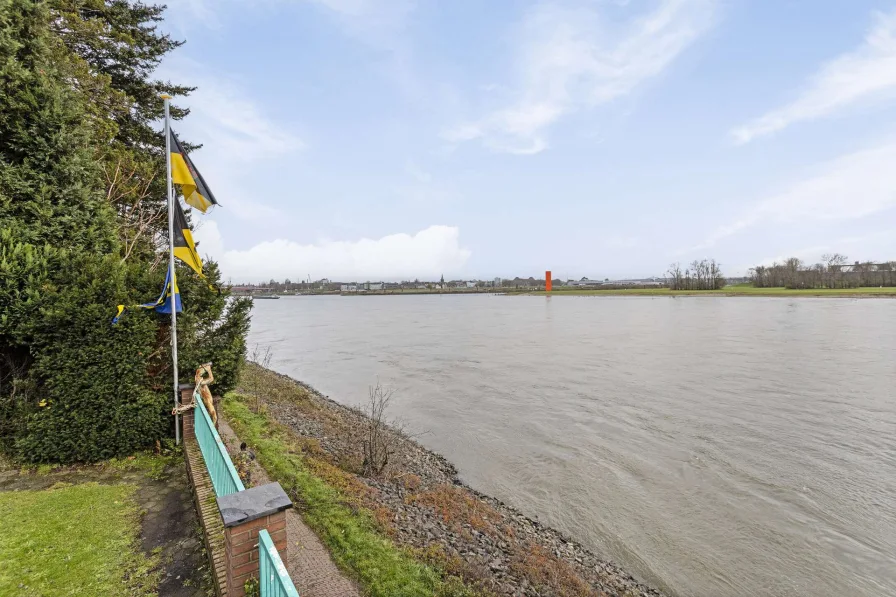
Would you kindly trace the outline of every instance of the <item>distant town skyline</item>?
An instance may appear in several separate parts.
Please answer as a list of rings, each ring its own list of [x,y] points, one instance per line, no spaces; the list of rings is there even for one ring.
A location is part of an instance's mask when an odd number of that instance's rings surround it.
[[[175,127],[184,139],[204,146],[191,154],[222,206],[197,221],[201,252],[218,259],[226,277],[261,280],[297,275],[382,278],[515,276],[550,269],[565,277],[598,276],[616,278],[661,275],[672,262],[714,257],[728,275],[742,275],[753,265],[796,256],[811,262],[827,251],[841,251],[858,260],[882,260],[896,254],[896,128],[890,124],[896,114],[896,6],[892,0],[794,0],[786,3],[739,0],[546,0],[490,3],[350,0],[267,1],[247,7],[235,0],[173,2],[164,26],[187,44],[162,65],[160,76],[198,84],[198,91],[180,103],[192,113]]]
[[[497,276],[489,279],[474,278],[442,279],[388,280],[378,279],[343,279],[323,278],[312,281],[288,278],[279,280],[273,279],[255,282],[227,280],[233,289],[268,288],[273,286],[310,287],[345,285],[355,285],[370,290],[382,290],[384,285],[450,286],[465,285],[472,287],[477,284],[494,287],[506,284],[527,283],[544,284],[545,277],[530,276],[509,278]],[[582,277],[578,279],[553,277],[554,285],[617,285],[662,283],[669,279],[665,276],[653,276],[641,278],[623,278],[619,279]],[[736,280],[744,278],[737,275]]]

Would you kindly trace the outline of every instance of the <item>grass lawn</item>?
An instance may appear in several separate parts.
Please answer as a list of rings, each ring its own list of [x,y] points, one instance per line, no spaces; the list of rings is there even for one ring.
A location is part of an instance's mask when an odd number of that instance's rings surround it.
[[[47,490],[0,492],[0,519],[4,522],[0,537],[0,596],[45,597],[91,595],[142,596],[155,594],[157,579],[152,571],[156,562],[139,551],[139,512],[134,498],[135,486],[131,484],[107,485],[88,483],[73,485],[61,483]]]
[[[757,288],[747,285],[735,285],[716,290],[694,291],[673,291],[667,288],[642,288],[607,290],[582,290],[562,287],[553,290],[550,294],[554,296],[704,296],[740,296],[827,297],[896,297],[896,287],[868,287],[848,289],[798,289],[776,288]],[[519,293],[527,295],[546,295],[544,291]]]
[[[460,597],[474,594],[455,577],[444,578],[437,570],[417,560],[404,550],[396,546],[378,530],[372,514],[364,508],[352,503],[352,498],[316,474],[290,439],[287,430],[264,415],[253,412],[247,405],[248,398],[232,392],[222,402],[223,412],[239,437],[253,448],[259,462],[272,479],[279,481],[286,491],[295,494],[304,504],[303,517],[328,547],[335,562],[359,581],[366,595],[373,597]]]

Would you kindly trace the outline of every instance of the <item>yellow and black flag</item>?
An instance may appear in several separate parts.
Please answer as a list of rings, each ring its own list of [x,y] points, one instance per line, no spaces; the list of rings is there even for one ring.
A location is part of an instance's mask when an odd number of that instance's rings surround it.
[[[196,249],[188,223],[179,201],[175,197],[174,202],[174,227],[172,232],[174,236],[174,256],[182,261],[197,273],[200,277],[204,278],[202,261]]]
[[[173,131],[170,130],[170,140],[172,183],[181,185],[182,193],[187,203],[205,213],[210,206],[218,204],[201,175],[195,167]]]

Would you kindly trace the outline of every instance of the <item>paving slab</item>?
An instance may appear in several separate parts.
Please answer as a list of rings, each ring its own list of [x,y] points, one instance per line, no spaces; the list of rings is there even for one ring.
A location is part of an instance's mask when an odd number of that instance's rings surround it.
[[[301,597],[361,597],[361,593],[353,581],[346,576],[334,563],[327,548],[304,521],[299,510],[299,503],[295,507],[286,511],[288,554],[287,568]],[[240,440],[219,412],[218,431],[234,461],[240,450]],[[251,475],[254,486],[272,482],[262,467],[253,461]]]

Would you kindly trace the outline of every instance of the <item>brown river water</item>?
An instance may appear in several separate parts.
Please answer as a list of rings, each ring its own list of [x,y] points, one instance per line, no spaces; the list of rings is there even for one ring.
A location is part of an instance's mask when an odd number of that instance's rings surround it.
[[[876,299],[599,297],[418,296],[293,297],[255,302],[250,343],[273,347],[272,368],[306,382],[341,403],[358,405],[376,381],[395,389],[392,409],[425,444],[454,462],[467,483],[562,531],[651,585],[680,597],[774,596],[896,596],[896,300]]]

